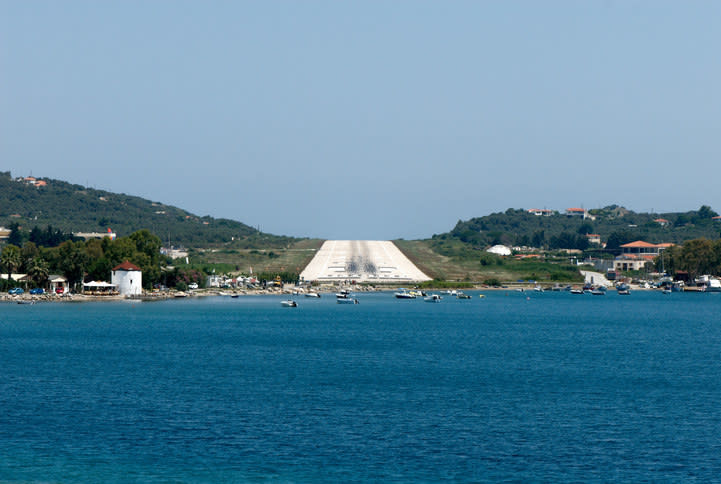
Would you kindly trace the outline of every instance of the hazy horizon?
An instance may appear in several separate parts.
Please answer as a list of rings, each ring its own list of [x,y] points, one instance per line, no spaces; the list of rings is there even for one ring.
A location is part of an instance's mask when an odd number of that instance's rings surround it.
[[[706,205],[721,211],[718,127],[721,123],[721,66],[718,61],[720,3],[710,2],[527,2],[362,2],[130,1],[0,2],[0,169],[16,176],[40,176],[150,199],[202,215],[236,220],[278,235],[349,240],[420,239],[451,230],[457,221],[514,208],[596,208],[616,204],[637,212],[685,212]]]

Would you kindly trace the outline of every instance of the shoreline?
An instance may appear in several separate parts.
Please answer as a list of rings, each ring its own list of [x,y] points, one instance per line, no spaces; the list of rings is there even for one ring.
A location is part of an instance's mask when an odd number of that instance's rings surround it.
[[[6,293],[0,293],[0,303],[32,304],[37,303],[57,303],[115,301],[160,301],[178,299],[213,297],[275,296],[293,296],[304,297],[306,291],[300,291],[296,289],[283,288],[284,289],[232,290],[204,289],[187,291],[174,291],[145,293],[139,296],[107,295],[95,295],[68,293],[63,295],[48,294],[40,295],[33,295],[26,293],[19,295],[10,295]],[[553,290],[553,286],[528,283],[513,283],[504,286],[496,287],[479,285],[468,288],[425,288],[421,290],[429,294],[448,290],[465,291],[498,292],[502,291],[513,292],[536,292],[535,287],[541,287],[544,292],[568,292],[564,289]],[[398,287],[386,288],[354,286],[349,289],[357,293],[377,293],[398,291]],[[314,292],[331,295],[339,291],[342,286],[320,288]],[[630,291],[654,291],[659,289],[632,285]],[[579,284],[567,284],[573,286],[582,286]],[[611,286],[608,291],[615,291]],[[684,292],[700,292],[688,290]]]

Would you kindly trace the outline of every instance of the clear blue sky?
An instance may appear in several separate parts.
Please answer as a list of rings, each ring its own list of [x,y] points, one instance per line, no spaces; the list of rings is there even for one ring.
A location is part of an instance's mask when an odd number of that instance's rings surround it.
[[[18,175],[50,177],[175,205],[197,214],[231,218],[276,234],[345,239],[423,238],[452,229],[457,221],[511,208],[592,208],[616,203],[638,211],[686,211],[707,204],[721,212],[721,2],[711,1],[284,1],[0,1],[0,169]]]

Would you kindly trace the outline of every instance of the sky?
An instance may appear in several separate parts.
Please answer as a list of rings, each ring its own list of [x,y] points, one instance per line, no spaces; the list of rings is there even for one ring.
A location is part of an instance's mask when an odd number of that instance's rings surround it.
[[[273,234],[332,239],[419,239],[450,231],[457,222],[512,208],[595,208],[616,204],[641,212],[691,211],[705,204],[721,212],[721,1],[481,1],[368,0],[358,1],[182,1],[178,0],[30,1],[0,0],[0,171],[64,180],[90,187],[139,196],[204,215],[234,219]]]

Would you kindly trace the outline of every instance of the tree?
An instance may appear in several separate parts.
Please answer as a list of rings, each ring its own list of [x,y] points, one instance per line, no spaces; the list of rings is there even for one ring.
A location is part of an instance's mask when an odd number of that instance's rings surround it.
[[[7,285],[10,285],[12,280],[11,275],[22,263],[21,254],[19,247],[8,243],[4,248],[0,257],[0,262],[7,273],[8,274]]]
[[[37,246],[32,242],[28,241],[22,246],[21,253],[21,261],[22,259],[21,267],[24,268],[24,271],[27,272],[33,260],[39,257],[40,252]]]
[[[698,211],[697,213],[699,218],[704,219],[710,219],[717,216],[719,214],[714,211],[710,207],[706,205],[702,205]]]
[[[634,240],[634,235],[628,231],[623,230],[613,232],[609,235],[606,248],[609,249],[619,249],[622,245],[630,242]]]
[[[31,262],[28,271],[28,273],[35,284],[39,287],[44,287],[48,279],[49,274],[49,270],[47,262],[40,258],[34,258]]]
[[[684,243],[679,254],[679,259],[675,264],[677,268],[688,272],[691,277],[710,273],[716,268],[714,247],[711,241],[707,239],[696,239]]]
[[[85,250],[85,244],[82,242],[65,241],[59,248],[59,264],[62,271],[71,286],[77,286],[77,284],[82,282],[84,277],[86,268],[89,262],[89,258]]]
[[[19,224],[17,222],[13,222],[9,227],[11,231],[8,238],[8,244],[14,245],[18,247],[22,245],[23,241],[23,237],[20,228]]]

